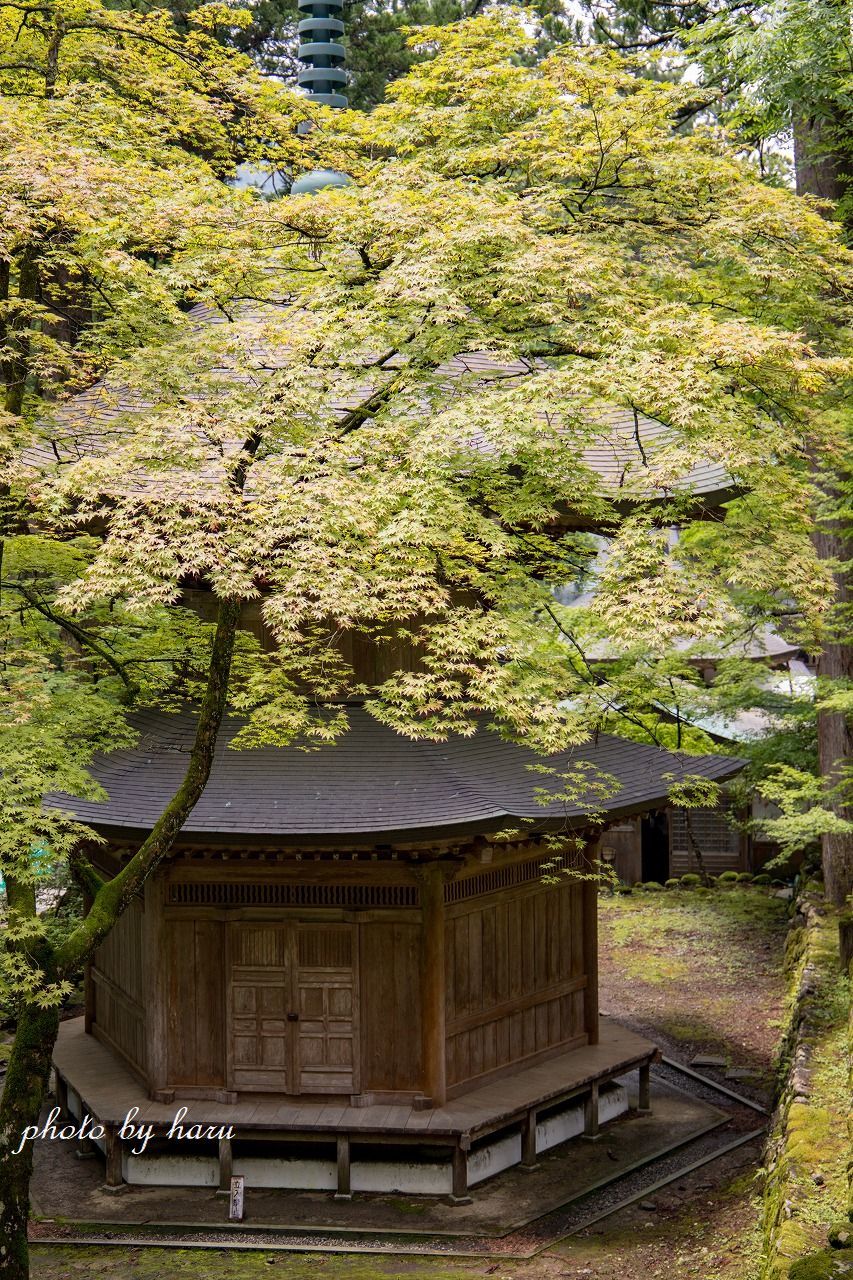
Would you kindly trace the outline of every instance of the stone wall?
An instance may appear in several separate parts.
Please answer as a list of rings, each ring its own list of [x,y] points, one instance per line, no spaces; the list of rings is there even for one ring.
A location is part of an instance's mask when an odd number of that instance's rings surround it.
[[[817,1280],[843,1274],[848,1265],[853,1271],[853,1248],[826,1248],[831,1238],[837,1247],[853,1242],[843,1218],[845,1210],[853,1222],[853,1204],[849,1182],[852,1171],[853,1119],[843,1097],[849,1103],[851,1081],[850,1049],[853,1032],[848,989],[840,969],[837,916],[820,897],[817,885],[807,885],[797,900],[786,949],[790,995],[779,1060],[779,1099],[768,1142],[764,1196],[764,1245],[760,1280]]]

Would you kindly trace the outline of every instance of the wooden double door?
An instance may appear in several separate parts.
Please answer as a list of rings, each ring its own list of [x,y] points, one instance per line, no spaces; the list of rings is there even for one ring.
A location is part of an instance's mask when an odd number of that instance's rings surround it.
[[[359,1090],[358,1065],[357,937],[353,925],[240,921],[229,926],[230,976],[228,998],[228,1084],[234,1090],[292,1094],[353,1093]]]

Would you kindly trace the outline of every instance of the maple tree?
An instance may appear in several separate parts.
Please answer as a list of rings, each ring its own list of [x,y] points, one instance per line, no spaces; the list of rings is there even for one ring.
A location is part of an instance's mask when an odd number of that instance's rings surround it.
[[[326,750],[347,726],[345,699],[364,698],[371,712],[405,734],[475,733],[483,717],[544,751],[584,739],[675,676],[674,642],[686,633],[722,637],[782,611],[795,613],[802,635],[819,634],[831,587],[810,540],[813,480],[804,451],[839,449],[837,412],[849,373],[845,310],[851,261],[834,227],[788,192],[764,186],[709,128],[685,137],[676,126],[683,102],[696,94],[635,76],[631,67],[604,50],[563,49],[529,66],[530,38],[512,13],[420,32],[425,59],[369,114],[312,109],[314,128],[300,133],[306,102],[281,87],[261,82],[202,28],[185,36],[162,15],[111,14],[91,4],[40,11],[21,35],[10,21],[3,62],[22,59],[20,39],[33,42],[32,67],[8,67],[3,108],[28,161],[0,179],[0,199],[13,212],[5,252],[10,290],[4,303],[7,402],[0,852],[8,905],[3,964],[18,1023],[0,1114],[0,1276],[25,1276],[29,1150],[11,1142],[40,1110],[58,1018],[58,1008],[76,971],[166,855],[207,781],[219,724],[228,707],[243,714],[239,745],[313,743]],[[41,806],[52,793],[93,794],[85,766],[96,751],[128,741],[127,708],[189,699],[199,710],[186,780],[117,878],[104,882],[85,853],[87,838],[66,811]],[[244,158],[298,171],[320,165],[346,171],[351,184],[268,202],[221,181]],[[40,847],[67,861],[92,905],[63,937],[49,936],[36,910]],[[391,654],[402,640],[418,658],[367,687],[330,639],[352,632]],[[587,571],[603,530],[611,543],[593,605],[568,617],[554,590]],[[601,639],[633,650],[610,697],[584,649]],[[741,493],[709,525],[700,483],[709,464]],[[276,647],[262,649],[241,624],[245,604],[258,601]],[[180,606],[186,583],[203,584],[215,606],[212,624]],[[610,476],[594,463],[608,433],[620,428],[622,466]],[[55,25],[63,23],[60,56],[52,83],[44,80]],[[105,381],[76,399],[72,393],[108,368]],[[683,528],[682,549],[675,555],[665,529]],[[82,319],[61,315],[70,292]],[[589,777],[563,779],[585,795]]]

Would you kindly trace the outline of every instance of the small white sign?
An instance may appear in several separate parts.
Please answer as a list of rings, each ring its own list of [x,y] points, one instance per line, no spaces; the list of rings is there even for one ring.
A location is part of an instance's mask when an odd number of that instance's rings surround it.
[[[229,1221],[242,1221],[244,1216],[244,1177],[242,1176],[233,1176],[230,1181]]]

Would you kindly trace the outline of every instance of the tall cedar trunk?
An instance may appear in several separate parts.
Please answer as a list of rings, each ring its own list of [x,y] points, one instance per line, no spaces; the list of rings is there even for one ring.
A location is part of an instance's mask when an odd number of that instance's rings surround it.
[[[796,188],[797,194],[815,196],[828,201],[839,202],[846,192],[845,174],[848,170],[843,158],[830,150],[825,139],[825,132],[816,121],[800,120],[795,121],[793,132]]]
[[[818,714],[817,728],[820,773],[828,786],[838,783],[846,770],[853,768],[853,737],[847,717],[843,712],[823,711]],[[822,863],[826,895],[831,902],[842,906],[853,891],[853,834],[825,834],[822,838]],[[853,681],[853,646],[848,642],[826,643],[818,659],[817,674],[824,679],[838,681]],[[853,553],[849,540],[842,529],[825,529],[814,536],[820,558],[847,560]],[[850,572],[846,570],[835,575],[838,604],[847,606],[851,603]],[[836,804],[832,806],[840,817],[853,821],[853,807]]]
[[[176,838],[203,791],[212,767],[218,732],[224,712],[240,604],[235,598],[220,601],[206,687],[185,779],[137,853],[113,880],[101,884],[92,868],[87,868],[94,901],[87,917],[57,949],[33,956],[49,981],[70,975],[84,963],[107,935],[150,874],[169,853]],[[4,1092],[0,1104],[0,1280],[27,1280],[29,1275],[27,1233],[33,1143],[27,1143],[19,1155],[13,1155],[25,1126],[36,1124],[45,1098],[52,1055],[58,1032],[58,1012],[26,1005],[19,1017]],[[30,902],[21,902],[20,910],[31,917],[35,910],[34,895],[29,891]],[[85,876],[83,856],[73,862],[77,873]],[[9,907],[15,906],[10,892]]]
[[[813,120],[795,119],[794,130],[796,183],[798,193],[837,202],[845,196],[852,167],[850,158],[839,154],[828,143],[826,127]],[[821,775],[829,787],[838,782],[845,767],[853,766],[853,742],[849,725],[843,712],[819,712],[817,721],[819,765]],[[826,894],[830,901],[842,906],[853,891],[853,835],[832,834],[822,836],[822,863]],[[853,676],[853,644],[840,642],[826,644],[818,659],[817,674],[828,680],[850,680]],[[815,546],[821,559],[848,562],[853,552],[849,532],[837,523],[826,526],[815,535]],[[850,571],[845,567],[834,574],[838,604],[847,605],[851,602]],[[853,809],[835,803],[833,807],[840,817],[853,818]],[[833,136],[844,136],[840,124]]]

